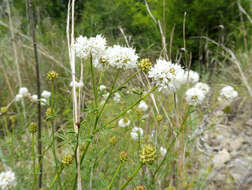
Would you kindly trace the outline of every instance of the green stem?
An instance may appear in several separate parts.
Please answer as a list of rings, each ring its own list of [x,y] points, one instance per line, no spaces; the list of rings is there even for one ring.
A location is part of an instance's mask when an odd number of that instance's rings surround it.
[[[51,98],[50,105],[52,112],[53,117],[49,119],[52,119],[51,123],[52,131],[52,141],[53,155],[56,166],[55,171],[56,174],[58,170],[58,160],[56,152],[56,147],[55,130],[55,119],[54,112],[55,114],[54,106],[55,108],[54,103],[54,98],[55,94],[54,81],[52,81],[51,90],[52,94]],[[61,188],[61,182],[60,177],[57,177],[57,182]]]
[[[122,187],[121,186],[119,190],[123,190],[133,179],[137,174],[141,168],[142,168],[144,164],[142,163],[139,164],[139,165],[128,179],[126,182],[126,183],[123,184]]]
[[[34,176],[32,188],[33,190],[36,184],[36,177],[37,179],[36,172],[36,162],[35,147],[35,136],[36,135],[32,134],[32,152],[33,166],[33,176]]]
[[[63,170],[63,167],[61,167],[59,171],[57,171],[55,176],[52,182],[50,183],[49,188],[50,189],[51,189],[53,185],[54,185],[57,180],[58,182],[58,179]],[[62,187],[59,188],[62,189]]]
[[[81,157],[81,165],[82,163],[88,148],[91,142],[91,141],[95,135],[98,132],[105,128],[112,123],[123,116],[124,115],[130,110],[134,107],[141,101],[151,94],[151,93],[157,89],[157,87],[155,87],[151,89],[147,94],[140,98],[133,104],[126,109],[126,110],[122,112],[117,116],[108,122],[104,124],[104,125],[97,129],[92,128],[94,129],[92,130],[90,138],[91,140],[89,141],[88,142],[84,151]]]
[[[122,166],[123,161],[122,163],[121,161],[117,168],[113,175],[113,176],[109,185],[107,189],[110,190],[111,190],[112,185],[115,179],[115,178],[117,175]]]
[[[154,91],[158,88],[156,87],[153,88],[147,93],[142,97],[140,98],[134,103],[125,110],[123,111],[118,115],[108,122],[106,123],[98,129],[95,132],[95,133],[103,129],[115,121],[120,118],[124,115],[130,110],[133,108],[140,102],[148,96]],[[114,128],[113,126],[112,128]]]
[[[136,72],[132,75],[124,82],[117,88],[113,91],[113,93],[117,91],[123,87],[125,85],[131,80],[134,78],[136,78],[134,77],[142,71],[140,70]]]
[[[102,106],[102,107],[98,114],[98,120],[102,114],[105,107],[108,101],[112,95],[113,94],[115,94],[113,93],[117,91],[114,91],[114,87],[119,76],[120,70],[119,68],[116,74],[116,76],[112,84],[111,91],[110,89],[109,95],[106,99],[103,105]]]

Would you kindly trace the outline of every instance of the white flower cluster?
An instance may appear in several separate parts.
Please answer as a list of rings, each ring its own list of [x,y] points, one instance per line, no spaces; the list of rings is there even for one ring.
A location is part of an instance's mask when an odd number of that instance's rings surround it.
[[[32,102],[36,102],[40,101],[38,99],[38,95],[34,94],[35,95],[31,95],[26,87],[23,87],[19,89],[19,93],[16,95],[15,100],[16,102],[17,100],[17,102],[22,100],[23,98],[28,97]],[[40,99],[41,103],[41,105],[46,105],[47,102],[51,95],[51,92],[45,90],[41,93],[41,97],[43,98]]]
[[[130,125],[131,121],[130,120],[126,118],[123,118],[119,120],[118,125],[121,127],[126,127]]]
[[[41,93],[41,97],[43,98],[40,99],[41,103],[41,105],[46,105],[48,102],[49,97],[50,99],[51,93],[51,92],[45,90]]]
[[[166,148],[165,148],[161,146],[160,148],[160,152],[163,157],[165,156],[167,152]]]
[[[141,111],[146,112],[148,110],[148,106],[145,101],[142,100],[139,104],[138,107]]]
[[[107,47],[106,39],[102,36],[100,35],[95,36],[97,37],[93,37],[89,38],[81,36],[77,38],[74,45],[74,49],[77,57],[79,57],[83,59],[89,59],[91,54],[93,63],[94,66],[99,69],[102,68],[102,64],[99,62],[103,62],[106,63],[111,66],[117,68],[121,68],[125,69],[136,68],[137,66],[138,55],[136,54],[134,49],[132,48],[123,47],[119,45],[115,45],[112,47]]]
[[[187,77],[188,77],[188,81],[191,83],[195,83],[199,81],[199,74],[196,72],[191,70],[188,72],[186,71],[184,76],[186,77],[186,81],[187,81]]]
[[[16,95],[15,99],[17,102],[22,100],[24,98],[29,96],[30,94],[27,88],[26,87],[22,87],[19,89],[19,93]]]
[[[10,170],[9,170],[5,172],[1,172],[0,175],[0,186],[2,190],[7,190],[11,189],[16,186],[16,180],[15,173],[14,173]]]
[[[106,48],[106,40],[103,36],[99,35],[95,36],[97,37],[91,37],[89,38],[81,36],[77,38],[74,44],[74,49],[77,57],[79,57],[83,59],[88,59],[92,54],[92,57],[99,59],[104,53],[104,52]]]
[[[131,136],[133,140],[137,140],[142,137],[143,137],[144,131],[143,133],[143,129],[138,127],[134,127],[131,132]]]
[[[116,68],[120,68],[127,69],[136,68],[137,66],[138,55],[135,53],[135,49],[132,48],[122,47],[118,45],[114,45],[113,47],[109,47],[106,51],[104,57],[104,58],[108,63],[111,66]]]
[[[77,88],[81,88],[85,85],[84,84],[81,80],[80,82],[74,81],[74,82],[72,81],[71,80],[70,87],[73,87],[74,83],[75,83],[75,87]]]
[[[199,76],[197,72],[191,71],[188,72],[183,69],[180,65],[172,63],[172,62],[161,59],[158,59],[156,64],[151,69],[148,74],[149,78],[152,78],[155,83],[159,86],[159,90],[161,90],[165,92],[170,93],[176,92],[181,86],[182,85],[186,83],[187,81],[193,83],[197,82],[199,80]]]
[[[121,96],[117,91],[114,95],[113,100],[117,103],[119,103],[121,100]]]
[[[99,90],[102,91],[106,90],[107,87],[104,85],[100,85]]]
[[[225,87],[221,89],[219,99],[218,97],[219,101],[224,101],[222,100],[229,102],[233,101],[238,95],[238,92],[235,90],[234,89],[232,86],[225,86]]]
[[[195,84],[193,88],[188,89],[186,92],[186,96],[185,98],[188,104],[191,105],[195,106],[201,104],[205,98],[210,89],[210,88],[207,84],[199,82],[200,83]]]

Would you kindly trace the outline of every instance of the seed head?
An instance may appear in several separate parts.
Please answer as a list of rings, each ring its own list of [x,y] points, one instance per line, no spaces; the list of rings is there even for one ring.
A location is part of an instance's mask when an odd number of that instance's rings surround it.
[[[58,73],[54,71],[49,71],[47,74],[47,79],[50,81],[52,81],[58,78]]]
[[[37,124],[35,122],[31,122],[29,126],[29,132],[33,134],[37,132]]]
[[[173,186],[168,186],[170,187],[166,187],[165,190],[175,190],[177,189]]]
[[[109,143],[113,145],[117,142],[117,138],[114,136],[109,139]]]
[[[67,154],[63,156],[65,157],[62,158],[62,161],[61,161],[64,166],[69,166],[71,163],[73,159],[73,156],[71,154]]]
[[[229,105],[227,106],[223,109],[224,114],[225,113],[226,114],[230,114],[232,111],[232,109],[230,105]]]
[[[46,118],[48,118],[52,116],[52,108],[50,107],[48,107],[46,111]]]
[[[157,121],[162,121],[163,120],[163,116],[161,114],[157,114],[156,117]]]
[[[134,190],[145,190],[145,187],[141,185],[137,186]]]
[[[128,157],[127,152],[123,151],[120,153],[120,161],[123,162],[127,161],[128,159]]]
[[[155,147],[151,144],[147,144],[146,146],[145,144],[140,152],[140,162],[142,162],[144,164],[152,164],[155,159],[157,158],[156,151]]]
[[[3,114],[7,112],[8,110],[8,108],[6,107],[1,107],[0,110],[1,113]]]
[[[141,70],[147,73],[147,71],[148,73],[151,68],[152,68],[152,64],[151,61],[147,58],[140,60],[139,64],[138,65]]]

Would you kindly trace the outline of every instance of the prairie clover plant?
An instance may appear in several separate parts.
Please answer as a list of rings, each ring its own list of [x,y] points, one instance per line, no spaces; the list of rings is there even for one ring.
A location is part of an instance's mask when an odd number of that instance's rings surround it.
[[[125,189],[132,183],[131,189],[155,189],[157,181],[161,181],[163,187],[171,190],[173,186],[180,188],[187,177],[186,169],[187,157],[187,147],[193,144],[189,136],[196,131],[195,123],[201,120],[199,113],[204,111],[203,106],[207,107],[211,88],[208,84],[199,81],[199,74],[187,68],[182,67],[179,62],[174,62],[161,57],[154,62],[147,58],[141,59],[134,48],[122,46],[118,44],[110,45],[104,36],[99,34],[93,37],[80,36],[75,39],[72,30],[71,41],[68,34],[69,53],[72,81],[67,80],[66,88],[61,87],[63,76],[55,71],[49,71],[46,76],[49,89],[43,90],[39,99],[40,93],[34,94],[31,89],[24,87],[19,88],[13,99],[8,105],[1,107],[0,115],[4,125],[4,134],[10,141],[11,150],[15,149],[13,144],[16,140],[13,136],[13,129],[20,120],[17,114],[12,114],[11,106],[15,103],[16,107],[20,108],[20,102],[24,102],[30,108],[41,102],[43,115],[43,130],[42,138],[45,145],[42,152],[45,159],[46,166],[49,170],[44,187],[50,189],[76,189],[81,190],[88,182],[91,189]],[[38,127],[34,120],[34,115],[32,112],[25,124],[31,140],[32,169],[31,173],[33,177],[31,181],[32,189],[36,189],[38,171],[37,164],[36,135]],[[226,86],[219,91],[218,103],[226,102],[228,106],[238,97],[238,93],[232,86]],[[17,181],[14,172],[10,171],[0,172],[0,188],[9,189],[15,186]],[[93,174],[101,167],[105,173],[102,187],[93,187],[93,181],[99,177]],[[11,129],[8,124],[9,119],[11,123]],[[167,183],[167,179],[172,179]]]

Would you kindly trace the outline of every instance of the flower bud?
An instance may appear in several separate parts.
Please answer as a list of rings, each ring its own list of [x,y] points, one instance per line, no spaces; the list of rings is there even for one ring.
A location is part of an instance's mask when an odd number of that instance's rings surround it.
[[[161,114],[157,114],[156,117],[157,121],[162,121],[163,120],[163,116]]]
[[[120,161],[123,162],[127,161],[128,159],[128,157],[127,152],[123,151],[120,153]]]
[[[139,64],[138,65],[141,70],[147,73],[147,71],[148,73],[151,68],[152,68],[152,64],[151,61],[147,58],[140,60]]]
[[[61,161],[64,166],[69,166],[71,163],[73,159],[73,156],[71,154],[67,154],[63,156],[65,157],[62,158],[62,161]]]
[[[138,186],[133,190],[145,190],[145,187],[141,185],[139,186]]]
[[[51,81],[58,78],[58,73],[57,73],[54,71],[49,71],[47,74],[47,78],[50,82]]]
[[[37,124],[35,122],[31,122],[29,126],[29,132],[33,134],[37,132]]]
[[[152,164],[155,159],[157,158],[155,146],[154,148],[152,144],[147,144],[146,146],[145,144],[140,152],[140,162],[142,162],[144,164]]]
[[[1,113],[3,114],[7,112],[8,110],[8,108],[6,107],[1,107],[0,110]]]

